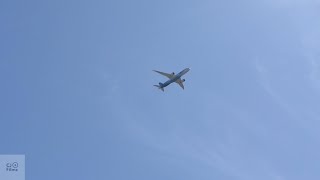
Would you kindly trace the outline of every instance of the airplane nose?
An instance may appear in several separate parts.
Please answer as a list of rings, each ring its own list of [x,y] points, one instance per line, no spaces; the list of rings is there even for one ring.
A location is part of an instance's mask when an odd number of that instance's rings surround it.
[[[190,70],[190,68],[186,68],[182,71],[186,73]]]

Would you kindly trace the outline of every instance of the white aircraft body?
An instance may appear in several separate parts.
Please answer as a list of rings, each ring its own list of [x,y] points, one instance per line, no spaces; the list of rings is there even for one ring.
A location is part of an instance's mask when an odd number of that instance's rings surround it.
[[[164,87],[168,86],[169,85],[174,82],[178,84],[183,90],[184,88],[183,82],[185,82],[185,79],[181,79],[181,77],[187,73],[190,69],[191,68],[186,68],[180,72],[179,72],[176,76],[174,72],[170,74],[169,73],[159,72],[161,71],[152,70],[154,71],[169,78],[169,80],[163,83],[160,82],[159,85],[153,85],[155,86],[162,90],[163,91],[164,91]]]

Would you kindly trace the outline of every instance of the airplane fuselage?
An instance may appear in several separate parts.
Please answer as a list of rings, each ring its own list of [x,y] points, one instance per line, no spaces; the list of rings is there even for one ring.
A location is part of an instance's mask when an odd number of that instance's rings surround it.
[[[176,75],[175,75],[170,79],[164,83],[161,84],[161,88],[163,88],[169,85],[174,82],[175,82],[184,75],[191,69],[189,68],[187,68],[183,70]]]

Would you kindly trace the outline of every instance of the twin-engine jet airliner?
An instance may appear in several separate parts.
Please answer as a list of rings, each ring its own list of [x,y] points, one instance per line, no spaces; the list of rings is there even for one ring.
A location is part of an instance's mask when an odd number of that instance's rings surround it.
[[[158,71],[154,70],[152,71],[154,71],[169,78],[169,80],[164,83],[161,83],[160,81],[159,85],[153,85],[155,86],[162,90],[163,91],[164,91],[164,87],[168,86],[169,85],[174,82],[175,82],[180,85],[180,86],[183,90],[184,88],[183,82],[185,82],[185,79],[181,79],[181,77],[187,73],[190,69],[191,68],[186,68],[180,72],[176,75],[175,74],[173,71],[171,74]]]

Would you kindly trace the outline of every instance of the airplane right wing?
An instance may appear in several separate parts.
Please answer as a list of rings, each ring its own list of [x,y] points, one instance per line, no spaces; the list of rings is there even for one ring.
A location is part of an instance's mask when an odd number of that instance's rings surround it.
[[[171,79],[176,75],[172,74],[166,73],[154,70],[152,71],[154,71],[169,78],[170,79]]]
[[[175,81],[183,90],[184,88],[184,84],[183,86],[184,79],[183,81],[180,77],[177,81]]]

